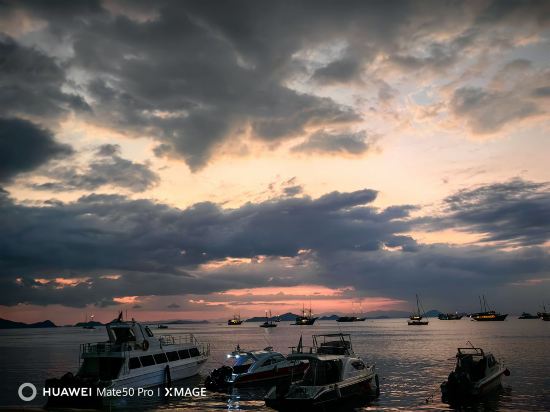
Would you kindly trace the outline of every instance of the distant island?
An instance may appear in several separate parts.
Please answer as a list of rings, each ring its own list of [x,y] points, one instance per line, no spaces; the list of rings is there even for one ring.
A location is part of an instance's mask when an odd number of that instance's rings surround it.
[[[272,321],[280,320],[281,321],[295,321],[296,319],[299,315],[297,315],[289,312],[282,315],[277,316],[273,316],[269,319]],[[244,322],[263,322],[267,319],[266,318],[265,316],[260,316],[256,317],[253,317],[245,320]]]
[[[168,324],[172,325],[176,325],[180,324],[184,325],[189,324],[206,324],[210,323],[209,321],[205,320],[173,320],[171,321],[147,322],[144,323],[151,325],[163,324],[168,325]]]
[[[6,319],[0,318],[0,329],[12,329],[35,328],[52,328],[57,327],[53,322],[49,320],[45,320],[45,321],[28,324],[27,323],[11,321]]]

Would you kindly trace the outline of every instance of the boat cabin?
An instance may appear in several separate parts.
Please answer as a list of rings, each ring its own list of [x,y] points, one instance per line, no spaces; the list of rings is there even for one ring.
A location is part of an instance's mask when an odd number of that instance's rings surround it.
[[[481,379],[485,376],[487,371],[492,369],[498,363],[492,354],[488,353],[487,354],[480,348],[458,348],[457,359],[455,371],[465,373],[469,375],[471,380],[476,381]]]

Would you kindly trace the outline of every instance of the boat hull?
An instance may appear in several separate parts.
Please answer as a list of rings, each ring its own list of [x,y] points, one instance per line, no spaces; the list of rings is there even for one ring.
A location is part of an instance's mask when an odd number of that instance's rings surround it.
[[[490,316],[484,315],[476,315],[472,316],[472,319],[476,321],[504,321],[508,315],[507,314],[501,315],[503,314],[499,314],[497,315],[488,315]]]
[[[408,320],[408,325],[413,326],[424,326],[429,324],[429,322],[428,321],[410,320],[409,322]]]
[[[496,373],[478,382],[470,383],[464,383],[452,381],[451,379],[441,384],[442,397],[444,401],[450,401],[459,402],[468,400],[477,397],[482,396],[502,386],[502,376],[510,372],[506,369],[501,369]]]
[[[358,405],[366,402],[379,396],[379,383],[378,376],[376,375],[348,382],[345,382],[328,386],[311,397],[277,397],[278,388],[273,388],[265,399],[266,405],[267,406],[277,410],[309,410],[328,407],[336,407],[342,405]]]

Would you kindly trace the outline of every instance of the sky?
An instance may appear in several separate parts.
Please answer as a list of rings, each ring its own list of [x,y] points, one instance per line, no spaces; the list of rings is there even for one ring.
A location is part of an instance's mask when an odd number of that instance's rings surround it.
[[[228,1],[6,1],[0,5],[0,317],[27,322],[50,319],[59,324],[74,323],[93,313],[98,320],[109,321],[122,309],[137,319],[222,319],[239,312],[243,317],[299,311],[304,303],[316,313],[349,313],[359,311],[413,310],[417,292],[425,308],[446,311],[476,311],[480,294],[485,294],[490,305],[503,313],[536,312],[545,301],[550,307],[550,3],[546,1]]]

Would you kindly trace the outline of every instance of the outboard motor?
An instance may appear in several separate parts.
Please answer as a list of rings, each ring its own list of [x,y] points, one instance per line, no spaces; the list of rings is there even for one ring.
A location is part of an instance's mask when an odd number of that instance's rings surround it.
[[[204,384],[206,389],[210,391],[222,392],[228,389],[228,384],[227,382],[231,376],[233,372],[233,368],[226,366],[222,366],[222,367],[215,369],[210,373],[205,380]]]

